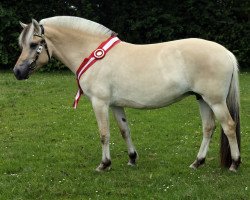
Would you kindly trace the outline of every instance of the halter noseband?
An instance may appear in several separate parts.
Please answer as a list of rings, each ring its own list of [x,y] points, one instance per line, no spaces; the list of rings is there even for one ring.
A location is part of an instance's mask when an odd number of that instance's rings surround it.
[[[48,61],[50,61],[50,56],[47,44],[45,40],[44,33],[44,28],[41,24],[40,26],[41,30],[41,34],[34,33],[36,34],[33,35],[41,38],[43,39],[39,42],[39,45],[36,51],[36,55],[29,67],[31,69],[29,70],[34,70],[36,67],[36,62],[38,59],[43,49],[44,46],[45,49],[48,57]]]

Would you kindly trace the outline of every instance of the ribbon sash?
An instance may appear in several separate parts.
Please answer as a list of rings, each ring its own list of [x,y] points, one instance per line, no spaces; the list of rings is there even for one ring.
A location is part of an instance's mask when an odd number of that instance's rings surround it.
[[[82,75],[97,61],[105,57],[106,53],[113,47],[120,42],[120,39],[117,37],[112,36],[99,45],[99,47],[92,52],[88,58],[85,58],[79,67],[76,73],[76,77],[78,86],[78,90],[74,101],[73,108],[76,109],[81,96],[82,94],[83,96],[83,92],[82,90],[79,82]]]

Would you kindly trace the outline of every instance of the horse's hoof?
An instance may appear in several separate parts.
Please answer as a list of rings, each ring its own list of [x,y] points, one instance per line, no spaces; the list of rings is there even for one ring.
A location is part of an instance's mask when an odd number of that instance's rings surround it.
[[[229,170],[229,171],[233,172],[237,172],[237,170],[238,166],[233,162],[230,167]]]
[[[102,161],[101,163],[96,169],[97,172],[109,171],[111,168],[111,160],[104,160],[106,161]]]
[[[129,157],[130,159],[128,163],[129,166],[136,166],[136,160],[138,159],[138,155],[136,151],[134,151],[134,152],[129,154]]]
[[[197,168],[195,164],[193,163],[188,167],[195,170],[197,169]]]
[[[135,167],[136,166],[136,162],[131,162],[131,160],[126,164],[129,166]]]
[[[95,170],[97,172],[103,172],[111,170],[111,166],[104,168],[102,166],[98,166]]]
[[[231,165],[229,169],[229,171],[236,173],[237,171],[235,167]]]
[[[237,170],[241,162],[241,158],[240,157],[236,160],[233,160],[231,165],[229,169],[229,171],[233,172],[237,172]]]
[[[189,167],[193,169],[197,169],[199,167],[205,164],[205,158],[201,159],[199,159],[197,158]]]

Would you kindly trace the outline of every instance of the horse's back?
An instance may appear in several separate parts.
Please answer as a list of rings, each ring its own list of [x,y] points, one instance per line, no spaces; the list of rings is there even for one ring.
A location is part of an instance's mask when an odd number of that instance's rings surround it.
[[[190,71],[194,70],[196,71],[203,70],[209,66],[209,70],[217,70],[218,67],[223,66],[222,70],[227,70],[229,60],[228,51],[227,49],[218,43],[202,39],[194,38],[188,38],[190,39],[185,39],[166,42],[153,44],[141,45],[136,45],[128,43],[122,42],[120,46],[117,47],[117,54],[113,55],[118,58],[122,57],[122,59],[124,66],[128,70],[130,69],[142,71],[142,70],[147,71],[167,70],[167,75],[172,71],[181,69]]]

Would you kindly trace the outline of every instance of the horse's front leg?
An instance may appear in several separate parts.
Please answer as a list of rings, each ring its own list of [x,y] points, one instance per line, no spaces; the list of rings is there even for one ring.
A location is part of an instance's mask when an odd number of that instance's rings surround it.
[[[111,161],[109,145],[110,136],[109,127],[109,105],[103,101],[98,99],[92,99],[92,105],[94,110],[98,125],[102,147],[102,159],[100,164],[96,169],[96,171],[100,171],[109,170],[111,166]]]
[[[120,107],[112,107],[112,110],[115,118],[119,127],[121,134],[127,145],[128,150],[129,160],[128,165],[134,166],[135,164],[136,166],[136,161],[138,156],[134,146],[132,142],[132,140],[130,135],[130,131],[129,129],[127,120],[125,115],[124,108]]]

